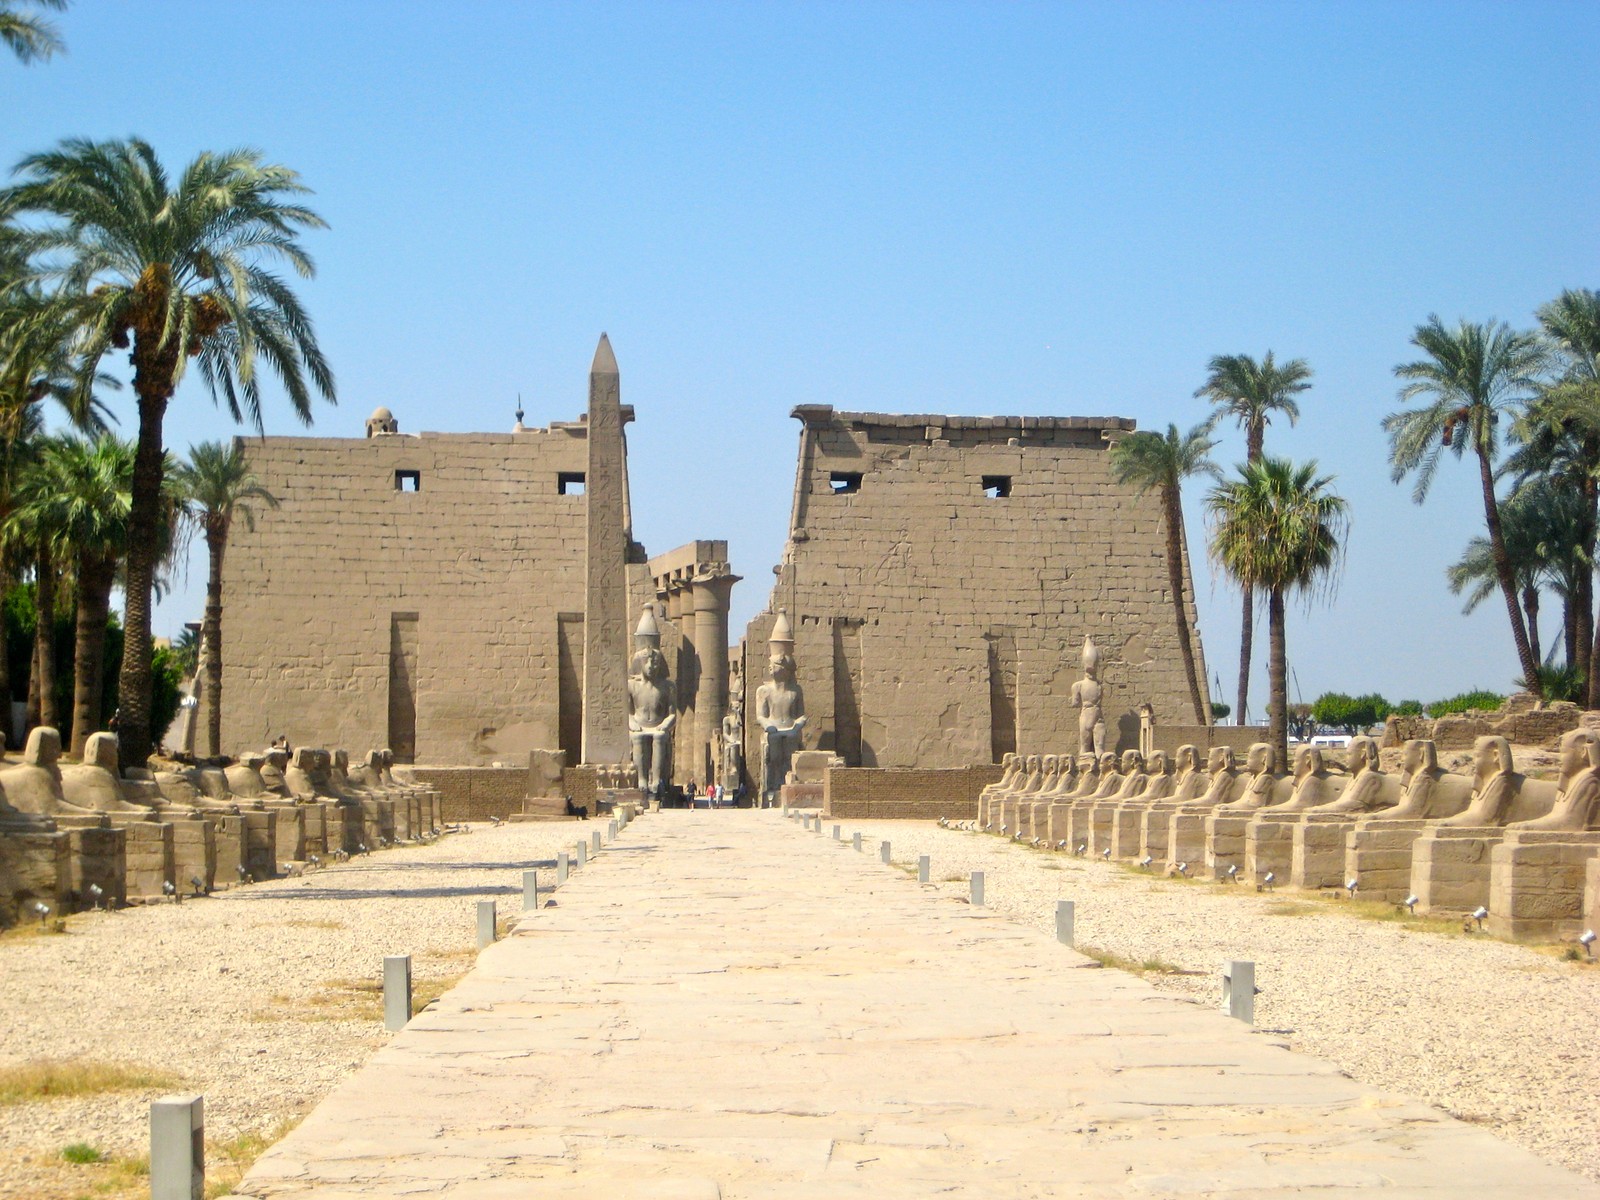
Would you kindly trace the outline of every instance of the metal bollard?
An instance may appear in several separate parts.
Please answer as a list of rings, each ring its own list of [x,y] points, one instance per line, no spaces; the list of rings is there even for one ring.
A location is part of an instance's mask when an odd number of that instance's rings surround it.
[[[608,841],[615,841],[619,831],[618,822],[614,819],[608,823]]]
[[[582,867],[586,865],[588,856],[587,852],[589,844],[585,841],[579,841],[575,846],[576,855],[575,862],[575,867]]]
[[[1075,945],[1075,935],[1074,931],[1075,917],[1074,901],[1058,900],[1056,910],[1056,935],[1059,942],[1070,947]]]
[[[384,957],[383,973],[385,1028],[389,1031],[402,1030],[412,1017],[412,979],[410,954]]]
[[[1246,960],[1232,960],[1225,964],[1222,974],[1222,1008],[1230,1016],[1252,1025],[1254,1021],[1255,985],[1255,962]]]
[[[523,911],[536,910],[539,906],[539,898],[538,873],[536,869],[524,870],[523,877]]]
[[[862,848],[862,834],[858,831],[853,833],[852,842],[852,846],[855,851],[860,852]]]
[[[841,840],[841,826],[835,824],[832,828],[832,839],[836,841]]]
[[[973,907],[984,907],[984,871],[972,871],[970,879],[970,902]]]
[[[598,855],[602,847],[601,833],[597,829],[591,833],[591,849],[594,854]]]
[[[150,1112],[150,1193],[152,1200],[203,1200],[205,1187],[203,1097],[199,1095],[172,1095],[152,1102]]]
[[[888,864],[891,862],[891,843],[883,840],[880,844],[880,858],[883,864]]]
[[[931,866],[930,856],[926,855],[921,855],[918,860],[918,880],[919,884],[926,884],[930,882]]]
[[[570,872],[570,862],[568,852],[562,851],[558,853],[557,866],[557,886],[566,883]]]
[[[495,900],[482,900],[477,903],[477,944],[480,949],[495,942],[497,934],[497,905]]]

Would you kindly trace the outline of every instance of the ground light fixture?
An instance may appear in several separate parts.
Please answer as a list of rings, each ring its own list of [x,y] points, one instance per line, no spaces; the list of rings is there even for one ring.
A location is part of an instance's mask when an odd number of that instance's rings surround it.
[[[33,906],[34,910],[39,917],[41,924],[41,928],[44,926],[51,910],[48,904],[42,901],[36,901]]]
[[[1275,884],[1276,880],[1275,872],[1268,871],[1263,879],[1261,887],[1267,890],[1271,890]]]
[[[86,889],[91,899],[92,906],[97,907],[101,907],[102,899],[104,894],[103,889],[96,884],[90,883]]]
[[[1419,901],[1419,897],[1414,893],[1408,895],[1403,902],[1404,907],[1406,907],[1411,914],[1414,915],[1415,907]]]
[[[1236,864],[1230,864],[1226,872],[1227,879],[1231,882],[1237,882],[1238,868]]]
[[[1357,878],[1351,878],[1345,882],[1344,887],[1348,894],[1349,898],[1353,899],[1358,889],[1359,885]]]
[[[1489,911],[1485,906],[1480,906],[1471,914],[1471,918],[1476,924],[1478,929],[1481,930],[1483,920],[1487,918]]]
[[[1587,930],[1578,937],[1579,944],[1583,945],[1591,960],[1594,956],[1594,952],[1593,947],[1597,937],[1595,930]]]
[[[1102,853],[1103,860],[1109,861],[1111,854],[1111,850],[1108,846]]]
[[[1147,869],[1153,864],[1153,856],[1147,855],[1139,861],[1139,867]]]

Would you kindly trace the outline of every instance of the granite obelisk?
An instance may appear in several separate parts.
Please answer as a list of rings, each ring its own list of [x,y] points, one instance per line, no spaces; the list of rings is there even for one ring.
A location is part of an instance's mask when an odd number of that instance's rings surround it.
[[[582,758],[588,764],[616,764],[629,759],[627,668],[629,654],[626,569],[628,538],[625,520],[626,483],[619,372],[609,339],[602,333],[590,370],[587,426],[586,519],[586,550]]]

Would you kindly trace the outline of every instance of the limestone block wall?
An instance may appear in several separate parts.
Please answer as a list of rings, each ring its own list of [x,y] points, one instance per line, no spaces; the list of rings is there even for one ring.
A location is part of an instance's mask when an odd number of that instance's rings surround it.
[[[978,816],[978,798],[983,787],[998,780],[1003,772],[997,764],[951,769],[909,769],[829,768],[824,785],[823,815],[844,819],[909,819],[936,820],[942,816],[954,820],[972,820]]]
[[[411,772],[416,782],[437,789],[441,796],[442,820],[451,823],[488,821],[492,817],[506,819],[523,811],[525,797],[534,780],[529,767],[438,767],[418,766]]]
[[[242,440],[252,471],[280,503],[275,509],[256,504],[254,527],[235,521],[224,566],[224,751],[261,746],[282,733],[294,744],[393,747],[400,761],[456,763],[524,762],[530,749],[567,749],[581,708],[585,498],[577,485],[586,470],[585,425],[573,422],[508,434],[383,434],[366,438],[271,438]]]
[[[746,760],[754,777],[760,764],[755,694],[766,673],[767,640],[777,608],[788,609],[809,719],[804,746],[832,750],[853,766],[933,768],[995,762],[1006,751],[1044,747],[1067,752],[1077,747],[1077,713],[1068,703],[1086,634],[1101,648],[1109,747],[1138,746],[1138,704],[1152,703],[1160,725],[1195,721],[1179,650],[1165,562],[1165,521],[1158,499],[1115,483],[1108,447],[1134,427],[1123,418],[976,418],[836,412],[827,406],[802,406],[793,413],[803,423],[789,539],[768,609],[749,625],[741,653],[746,697]],[[1185,611],[1194,625],[1193,596],[1185,596]]]

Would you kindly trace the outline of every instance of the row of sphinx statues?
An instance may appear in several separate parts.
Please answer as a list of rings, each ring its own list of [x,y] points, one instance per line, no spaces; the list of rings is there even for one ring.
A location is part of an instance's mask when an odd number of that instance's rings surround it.
[[[243,754],[230,765],[120,771],[116,738],[110,733],[91,734],[81,763],[62,763],[59,731],[41,726],[30,733],[21,759],[0,759],[0,894],[0,925],[15,919],[16,905],[27,900],[59,910],[194,893],[298,871],[330,859],[434,837],[443,831],[440,792],[396,776],[392,752],[375,749],[354,765],[345,751],[306,747]]]
[[[1518,937],[1554,936],[1583,925],[1600,907],[1600,874],[1600,737],[1590,729],[1577,729],[1560,739],[1555,778],[1539,780],[1517,770],[1511,745],[1503,736],[1478,738],[1468,774],[1443,770],[1433,741],[1408,740],[1395,770],[1386,770],[1373,738],[1355,737],[1340,764],[1314,745],[1297,747],[1291,772],[1282,771],[1270,744],[1254,743],[1241,758],[1227,747],[1181,746],[1171,758],[1164,753],[1007,756],[1002,779],[982,791],[977,828],[1076,853],[1131,861],[1173,873],[1255,883],[1259,886],[1341,887],[1434,913],[1495,916],[1499,931]]]

